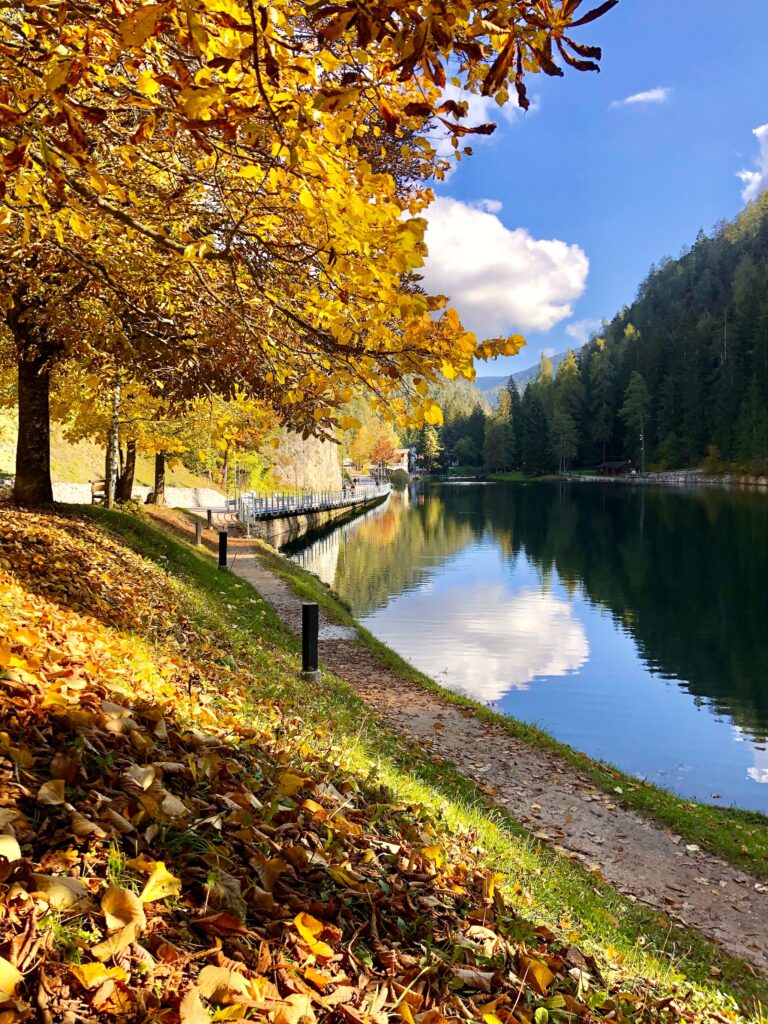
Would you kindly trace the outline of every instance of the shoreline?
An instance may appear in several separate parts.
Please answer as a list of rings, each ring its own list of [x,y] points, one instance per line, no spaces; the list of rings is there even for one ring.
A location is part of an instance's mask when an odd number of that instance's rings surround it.
[[[650,782],[639,779],[606,762],[600,761],[560,741],[541,729],[500,713],[468,697],[445,688],[418,670],[359,623],[328,586],[317,577],[290,561],[277,551],[262,547],[257,556],[265,570],[276,576],[304,600],[316,601],[331,622],[356,630],[359,642],[377,659],[381,667],[395,674],[406,683],[414,684],[447,704],[456,706],[536,749],[556,755],[569,769],[588,775],[591,783],[618,802],[666,828],[675,829],[685,838],[724,858],[734,865],[768,880],[768,816],[758,811],[722,806],[687,799]],[[757,840],[749,834],[752,829],[760,834]],[[622,794],[615,793],[617,786],[623,790]]]

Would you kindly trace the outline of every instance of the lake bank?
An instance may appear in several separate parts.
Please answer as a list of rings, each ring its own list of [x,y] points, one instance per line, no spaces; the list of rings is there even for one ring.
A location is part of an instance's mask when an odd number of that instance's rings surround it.
[[[657,912],[618,894],[599,874],[582,868],[577,862],[553,850],[518,825],[507,809],[490,798],[484,788],[456,770],[444,759],[427,751],[424,744],[401,740],[358,695],[335,676],[324,672],[321,685],[308,687],[295,676],[294,684],[285,676],[265,693],[268,698],[294,702],[304,718],[321,723],[345,750],[363,742],[379,779],[392,779],[390,764],[420,792],[420,798],[463,827],[478,829],[478,838],[495,870],[509,873],[523,915],[534,911],[538,919],[559,932],[565,922],[573,941],[585,942],[590,950],[610,947],[610,957],[620,957],[631,977],[636,971],[665,979],[665,984],[683,982],[696,1004],[699,984],[707,991],[731,992],[741,1004],[750,992],[765,1002],[768,986],[763,976],[707,944],[698,934],[672,923],[663,910]],[[213,561],[207,554],[159,537],[154,529],[131,517],[88,510],[93,517],[119,530],[122,536],[175,573],[196,575],[211,564],[210,593],[234,623],[243,623],[248,633],[263,636],[267,622],[234,573],[216,574]],[[332,623],[351,624],[351,617],[315,578],[263,548],[271,573],[288,574],[299,598],[320,601],[324,608],[333,608]],[[361,630],[365,645],[377,650],[385,666],[391,658],[406,679],[412,670]],[[233,560],[247,543],[233,540]],[[184,523],[177,520],[174,528],[184,530]],[[295,640],[290,643],[290,650],[299,650]],[[457,798],[462,807],[455,818]]]
[[[133,714],[152,723],[141,763],[164,760],[163,784],[183,803],[206,800],[211,808],[225,793],[236,797],[250,785],[263,806],[249,813],[251,824],[265,830],[258,839],[279,855],[283,840],[296,847],[286,827],[297,813],[304,816],[299,843],[333,827],[332,857],[348,856],[347,871],[360,867],[367,879],[378,877],[380,863],[390,864],[380,834],[410,857],[411,844],[428,842],[433,856],[461,856],[471,872],[473,893],[482,890],[486,875],[511,908],[508,917],[498,896],[490,903],[483,935],[498,924],[522,956],[561,955],[576,966],[562,977],[556,958],[549,962],[554,978],[535,993],[517,971],[515,1006],[526,1022],[552,998],[570,1000],[570,1018],[651,1020],[733,1022],[754,1016],[768,997],[767,978],[656,911],[622,897],[602,879],[533,838],[476,785],[419,745],[400,738],[345,683],[327,673],[319,686],[307,687],[298,677],[298,643],[259,594],[232,573],[220,574],[210,553],[171,538],[146,517],[91,508],[41,517],[15,512],[3,521],[1,574],[11,565],[18,585],[31,587],[28,597],[7,606],[21,622],[29,608],[45,607],[48,621],[65,620],[80,658],[91,659],[90,642],[101,652],[98,679],[82,678],[88,708],[98,687],[131,669],[120,652],[128,641],[148,659],[138,691],[111,692],[111,715],[122,714],[117,703],[137,704]],[[466,977],[452,979],[457,950],[445,959],[425,930],[432,919],[447,920],[444,891],[426,917],[389,917],[400,888],[390,884],[410,868],[403,862],[375,900],[378,939],[369,956],[368,933],[355,931],[353,968],[358,976],[360,956],[375,979],[391,933],[402,956],[422,940],[428,942],[429,992],[419,985],[423,1008],[459,996],[478,1019],[484,990],[468,987],[476,961],[471,942],[457,960]],[[240,830],[219,832],[210,818],[178,819],[163,826],[151,852],[181,879],[183,898],[161,906],[163,935],[187,952],[190,928],[198,929],[197,884],[211,873],[204,857],[228,846],[227,875],[255,877],[242,860]],[[101,896],[105,850],[115,886],[133,886],[135,847],[142,835],[125,838],[98,812],[91,787],[67,791],[79,813],[103,821],[113,837],[89,836],[89,886]],[[227,932],[200,932],[191,958],[159,994],[173,1005],[195,980],[206,955],[231,957],[226,966],[236,974],[252,962],[231,921],[212,906],[200,927],[229,922]],[[246,903],[246,927],[259,929],[275,917],[269,945],[276,957],[301,950],[284,903],[306,871],[294,856],[287,878],[267,880],[274,902],[263,896],[254,920]],[[112,779],[133,762],[140,733],[114,729],[91,734],[110,755],[85,752],[83,769],[99,769],[98,792],[112,794]],[[331,877],[319,862],[311,877],[347,910],[340,919],[326,904],[311,903],[312,914],[331,915],[349,939],[348,917],[359,905],[370,922],[370,898],[356,895],[355,878],[347,873]],[[34,994],[38,970],[68,978],[68,947],[47,947],[25,976],[22,991]],[[100,916],[97,904],[71,910],[56,935],[59,942]],[[439,860],[413,885],[412,898],[452,869],[453,860]],[[26,826],[17,835],[33,864],[51,835],[30,833]],[[167,705],[175,674],[199,660],[191,689],[181,677],[177,708]],[[202,757],[206,770],[195,785],[187,781],[187,754],[191,765]],[[260,957],[257,967],[285,991],[285,978]],[[42,575],[36,561],[24,562],[29,545],[47,552]],[[310,795],[333,812],[326,824],[305,798]],[[156,700],[163,708],[167,733],[151,718]],[[121,787],[119,809],[142,795]],[[473,902],[465,905],[456,927],[470,925]],[[52,709],[60,735],[70,712]],[[400,976],[393,962],[382,977],[385,987]],[[144,976],[131,977],[127,967],[126,999]],[[359,859],[369,846],[378,852],[366,865]],[[121,581],[125,599],[114,603],[116,581]],[[87,942],[74,963],[90,962]],[[51,817],[65,812],[54,806],[37,811]],[[73,710],[80,729],[91,719]],[[17,684],[15,715],[24,710]],[[495,983],[494,1000],[505,991],[501,980]],[[312,582],[290,565],[298,581]],[[160,690],[151,692],[155,670]],[[323,1006],[314,988],[311,1003]],[[133,587],[135,577],[152,585]],[[214,948],[209,934],[222,934]],[[52,1010],[59,1013],[58,988]],[[336,993],[336,980],[323,992]],[[60,586],[71,574],[73,587]]]
[[[629,808],[635,794],[643,788],[648,809],[661,794],[604,766],[591,765],[592,771],[584,771],[587,759],[573,752],[564,759],[562,747],[530,731],[518,736],[509,721],[454,696],[408,670],[402,671],[392,653],[359,641],[362,630],[330,596],[316,593],[318,588],[294,567],[265,550],[239,549],[232,569],[251,584],[271,603],[281,618],[294,631],[300,630],[300,605],[295,596],[321,598],[324,614],[321,620],[321,646],[325,668],[349,683],[390,727],[417,741],[433,756],[446,759],[543,842],[581,863],[589,872],[608,881],[629,898],[639,900],[668,915],[679,924],[696,927],[733,954],[744,956],[761,969],[768,969],[768,941],[761,922],[768,913],[768,886],[667,830],[658,828]],[[768,829],[768,820],[737,814],[724,814],[719,826],[727,826],[731,840],[740,830],[756,839],[752,864],[759,867]],[[686,824],[718,845],[727,839],[724,830],[717,839],[702,826],[711,809],[687,805],[688,821],[673,814],[674,798],[669,795],[670,824]],[[599,786],[595,771],[603,773]]]

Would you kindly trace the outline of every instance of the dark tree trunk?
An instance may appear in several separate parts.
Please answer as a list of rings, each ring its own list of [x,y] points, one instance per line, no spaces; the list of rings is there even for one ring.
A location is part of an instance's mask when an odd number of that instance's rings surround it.
[[[157,505],[165,505],[166,501],[165,496],[165,472],[166,470],[164,453],[158,453],[155,457],[154,503]]]
[[[50,385],[50,360],[53,353],[44,345],[25,344],[17,335],[18,363],[18,406],[19,424],[16,460],[16,472],[13,496],[16,503],[22,505],[40,505],[52,503],[53,497],[50,467],[50,414],[49,407]]]
[[[136,463],[136,454],[137,448],[135,440],[128,440],[126,448],[126,456],[125,463],[118,481],[117,494],[118,501],[130,501],[133,489]]]

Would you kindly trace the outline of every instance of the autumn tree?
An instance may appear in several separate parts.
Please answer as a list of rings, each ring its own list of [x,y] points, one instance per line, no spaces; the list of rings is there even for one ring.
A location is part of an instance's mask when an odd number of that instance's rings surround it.
[[[425,183],[446,168],[426,137],[435,122],[451,136],[458,152],[461,138],[493,127],[467,124],[467,103],[442,98],[448,64],[466,90],[507,102],[511,87],[525,107],[527,73],[562,74],[555,57],[580,70],[596,69],[600,50],[573,41],[570,33],[616,5],[610,0],[583,14],[581,0],[517,0],[503,7],[479,3],[441,15],[416,0],[379,5],[373,13],[350,4],[283,3],[270,9],[232,0],[165,0],[161,3],[74,4],[43,0],[0,9],[0,140],[4,266],[36,259],[39,245],[53,246],[65,270],[52,269],[62,303],[50,306],[51,285],[34,297],[19,289],[6,321],[18,351],[21,426],[19,500],[46,500],[46,452],[34,463],[24,457],[46,412],[47,373],[62,344],[52,313],[70,301],[74,281],[70,249],[90,288],[109,289],[143,318],[158,302],[146,294],[153,275],[132,276],[128,288],[112,255],[152,249],[173,283],[159,301],[170,350],[191,323],[189,368],[177,376],[182,391],[244,389],[276,410],[285,423],[307,433],[328,433],[341,423],[338,411],[355,389],[368,389],[379,409],[399,423],[439,423],[441,414],[427,387],[440,375],[472,378],[474,359],[517,352],[519,337],[478,341],[451,310],[433,320],[444,300],[404,286],[425,258],[423,212],[432,197]],[[381,146],[382,135],[403,134],[401,148]],[[408,189],[396,180],[398,165],[407,169]],[[168,322],[182,312],[183,330]]]

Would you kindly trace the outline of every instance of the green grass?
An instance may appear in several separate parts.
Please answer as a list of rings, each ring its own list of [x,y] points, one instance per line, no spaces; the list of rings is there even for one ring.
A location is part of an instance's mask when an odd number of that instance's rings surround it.
[[[83,507],[80,511],[121,536],[128,544],[169,571],[179,580],[187,615],[202,630],[223,632],[233,656],[247,660],[253,670],[253,716],[258,718],[263,700],[276,700],[340,750],[346,763],[373,775],[389,787],[398,799],[419,802],[430,808],[438,828],[472,829],[489,864],[506,875],[505,892],[523,915],[567,934],[598,958],[604,969],[684,988],[694,1006],[732,1008],[737,1003],[757,1015],[757,1002],[768,1002],[768,980],[737,959],[729,958],[696,933],[676,927],[663,915],[627,900],[597,876],[541,844],[448,763],[436,759],[387,728],[348,685],[326,673],[320,686],[309,686],[299,679],[299,642],[251,586],[230,574],[219,573],[210,554],[165,534],[140,516]],[[350,615],[315,579],[264,548],[265,563],[291,582],[301,596],[318,600],[338,622],[352,622]],[[387,664],[408,677],[427,681],[363,631],[364,642]]]

